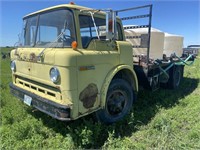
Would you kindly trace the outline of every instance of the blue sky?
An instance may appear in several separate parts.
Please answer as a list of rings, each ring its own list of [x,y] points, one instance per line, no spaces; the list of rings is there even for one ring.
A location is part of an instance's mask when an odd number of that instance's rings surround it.
[[[115,10],[133,7],[143,5],[149,4],[153,4],[153,13],[152,26],[162,31],[170,33],[184,36],[184,46],[192,44],[200,44],[200,0],[174,1],[170,0],[166,1],[162,0],[147,1],[139,0],[141,1],[113,0],[73,0],[76,4],[93,8],[111,8]],[[21,1],[17,0],[0,0],[0,46],[13,46],[18,40],[18,35],[21,31],[22,27],[22,19],[25,15],[30,13],[47,7],[52,6],[59,4],[69,3],[71,1],[65,0],[26,0]]]

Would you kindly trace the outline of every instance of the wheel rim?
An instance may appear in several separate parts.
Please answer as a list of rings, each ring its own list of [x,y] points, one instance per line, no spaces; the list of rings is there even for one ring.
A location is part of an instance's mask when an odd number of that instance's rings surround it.
[[[180,82],[181,76],[180,78],[181,74],[180,70],[178,70],[175,74],[175,84],[177,87],[180,83]]]
[[[107,110],[109,114],[113,116],[117,116],[123,113],[124,110],[126,106],[128,97],[127,98],[127,94],[124,91],[120,90],[116,90],[112,92],[111,92],[107,99]]]

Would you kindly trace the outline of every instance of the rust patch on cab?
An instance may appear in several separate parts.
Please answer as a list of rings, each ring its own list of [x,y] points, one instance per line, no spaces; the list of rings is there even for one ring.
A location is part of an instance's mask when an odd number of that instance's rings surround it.
[[[90,84],[80,93],[79,98],[83,103],[83,105],[85,108],[89,108],[93,107],[96,100],[97,95],[98,93],[98,89],[96,84],[92,83]]]
[[[30,61],[35,62],[37,61],[37,57],[36,57],[35,53],[31,53],[30,56]]]

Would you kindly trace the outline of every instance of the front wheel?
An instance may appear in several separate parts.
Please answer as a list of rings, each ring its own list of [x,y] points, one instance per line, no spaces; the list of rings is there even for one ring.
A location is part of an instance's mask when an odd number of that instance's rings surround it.
[[[106,100],[105,107],[97,112],[97,117],[99,121],[104,123],[107,124],[113,123],[118,121],[122,119],[130,110],[132,106],[133,102],[134,94],[132,89],[128,82],[122,79],[114,79],[111,83],[108,90]]]

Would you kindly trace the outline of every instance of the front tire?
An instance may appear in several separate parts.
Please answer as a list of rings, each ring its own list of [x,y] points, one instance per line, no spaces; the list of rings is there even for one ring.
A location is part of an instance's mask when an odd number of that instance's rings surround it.
[[[107,94],[106,100],[105,107],[97,112],[96,114],[99,121],[104,123],[106,124],[110,124],[116,122],[120,120],[129,112],[132,107],[134,95],[133,91],[131,87],[128,82],[122,79],[113,79],[109,87]]]

